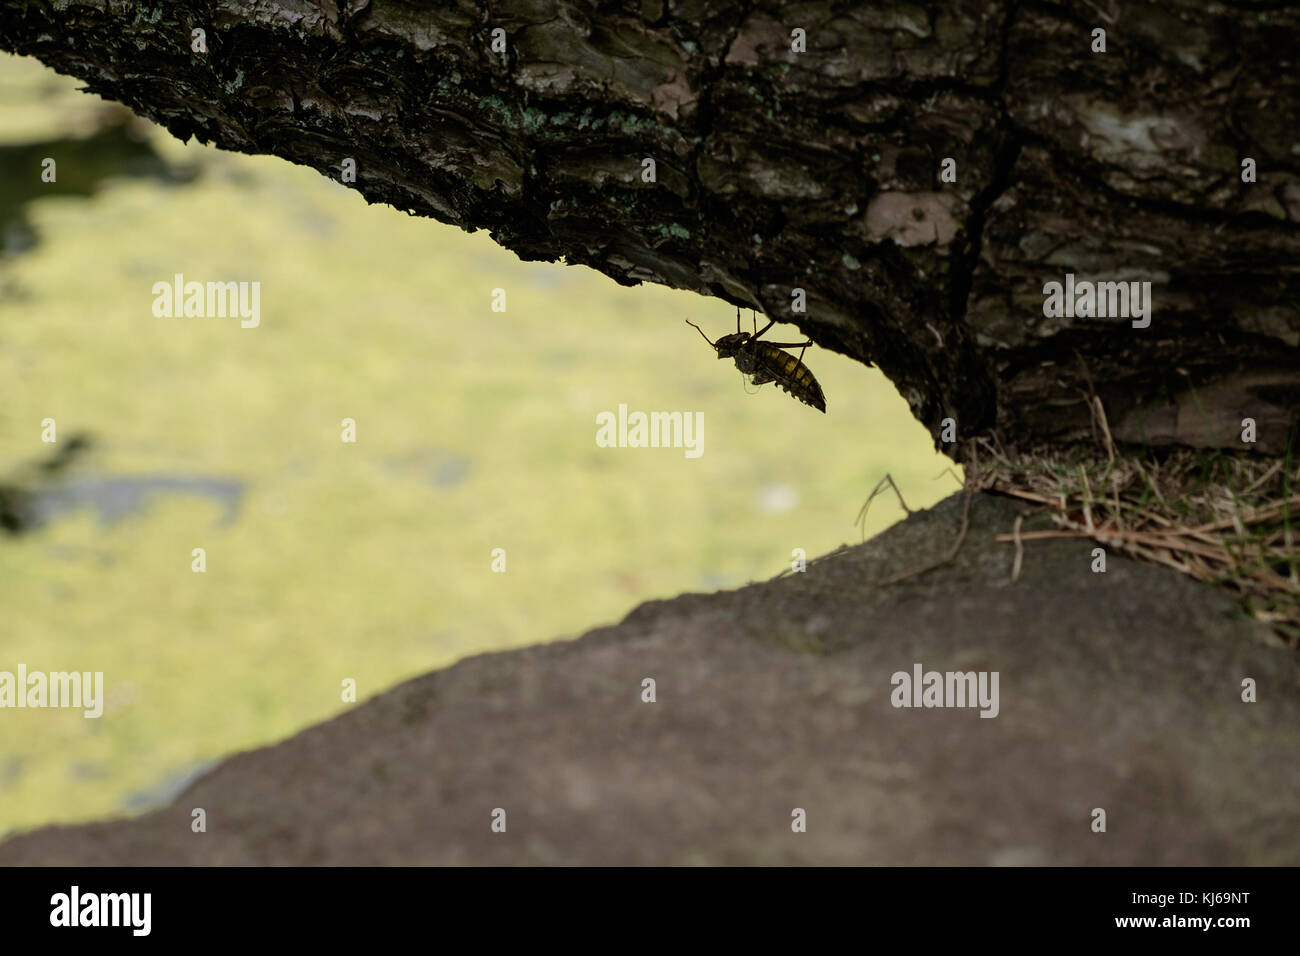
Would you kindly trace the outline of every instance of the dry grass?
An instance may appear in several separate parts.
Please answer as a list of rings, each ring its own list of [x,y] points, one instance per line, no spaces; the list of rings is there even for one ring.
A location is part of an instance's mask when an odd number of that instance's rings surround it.
[[[1124,554],[1159,564],[1231,591],[1250,615],[1269,625],[1292,646],[1300,646],[1300,556],[1295,545],[1300,532],[1300,467],[1290,451],[1280,459],[1214,450],[1174,449],[1118,450],[1111,440],[1101,408],[1096,408],[1101,448],[1080,447],[1064,452],[1007,455],[986,440],[967,466],[968,481],[976,488],[1013,496],[1038,506],[1034,513],[1047,512],[1055,529],[1021,531],[1021,522],[998,539],[1016,545],[1015,575],[1027,544],[1049,538],[1085,538]]]

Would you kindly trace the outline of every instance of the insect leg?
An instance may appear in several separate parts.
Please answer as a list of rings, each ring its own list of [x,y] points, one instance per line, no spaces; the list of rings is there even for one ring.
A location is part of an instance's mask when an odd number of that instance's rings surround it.
[[[767,343],[778,348],[792,348],[799,347],[805,349],[812,344],[813,344],[811,339],[801,343],[777,343],[775,342]]]

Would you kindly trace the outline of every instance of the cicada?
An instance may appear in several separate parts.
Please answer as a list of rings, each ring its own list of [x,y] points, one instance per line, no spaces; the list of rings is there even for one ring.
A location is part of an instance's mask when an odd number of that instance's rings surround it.
[[[750,376],[752,384],[759,385],[771,382],[805,404],[824,412],[826,408],[824,395],[819,384],[810,370],[801,360],[811,340],[800,343],[781,343],[759,340],[777,321],[772,319],[762,330],[746,333],[740,331],[740,312],[737,308],[737,331],[711,342],[699,326],[687,319],[687,323],[698,330],[707,343],[716,350],[719,359],[732,358],[740,372]],[[801,347],[798,359],[782,349]]]

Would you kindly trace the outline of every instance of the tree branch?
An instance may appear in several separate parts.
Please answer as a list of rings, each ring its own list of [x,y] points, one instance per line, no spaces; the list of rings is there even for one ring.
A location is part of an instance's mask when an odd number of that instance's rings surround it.
[[[1092,419],[1082,368],[1089,370],[1117,439],[1240,447],[1240,417],[1258,416],[1261,449],[1278,450],[1300,407],[1300,102],[1292,49],[1300,18],[1294,8],[1255,10],[1183,0],[1157,5],[1109,0],[1103,17],[1069,3],[954,0],[923,6],[894,0],[866,8],[832,3],[508,0],[446,4],[391,0],[0,0],[0,48],[34,56],[171,130],[233,151],[275,154],[339,180],[346,159],[356,161],[356,187],[366,198],[471,230],[483,229],[522,258],[586,264],[627,285],[647,280],[712,295],[795,324],[818,344],[883,368],[938,440],[945,417],[958,422],[957,457],[976,435],[995,434],[1004,445],[1077,441]],[[1082,279],[1151,280],[1154,306],[1150,328],[1133,328],[1127,318],[1047,318],[1042,285],[1070,272]],[[1241,161],[1255,159],[1259,182],[1242,183]],[[1107,53],[1092,52],[1094,27],[1107,29]],[[807,313],[791,312],[793,289],[806,290]],[[944,159],[955,160],[956,182],[940,178]],[[193,30],[204,30],[206,53],[193,49]]]

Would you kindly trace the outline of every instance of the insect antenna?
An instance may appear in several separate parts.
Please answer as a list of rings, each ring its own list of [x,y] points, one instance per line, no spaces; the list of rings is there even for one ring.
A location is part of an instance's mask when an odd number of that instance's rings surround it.
[[[697,330],[705,340],[711,347],[716,347],[714,342],[708,338],[699,326],[687,319],[686,322]]]

